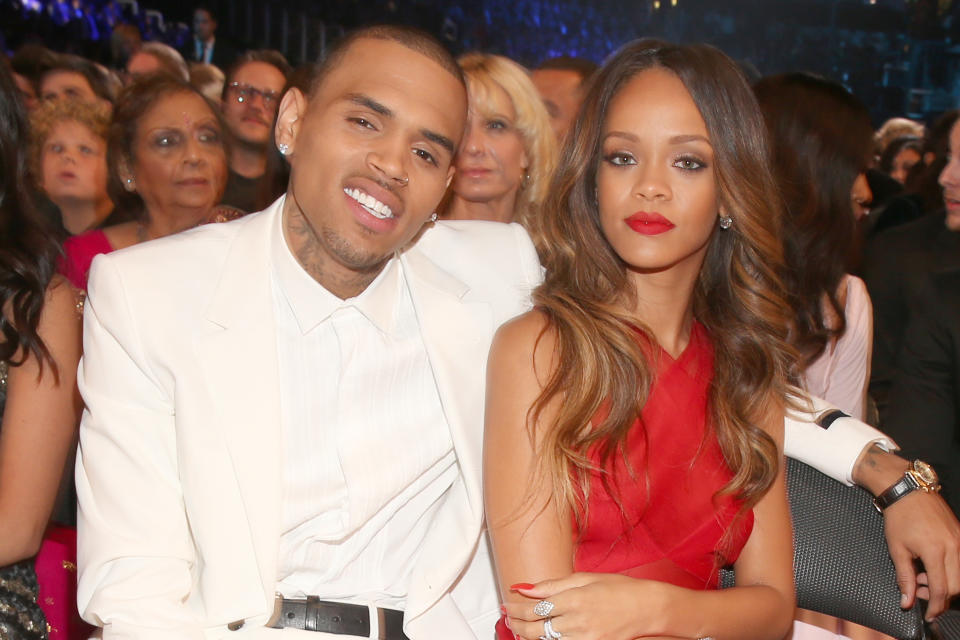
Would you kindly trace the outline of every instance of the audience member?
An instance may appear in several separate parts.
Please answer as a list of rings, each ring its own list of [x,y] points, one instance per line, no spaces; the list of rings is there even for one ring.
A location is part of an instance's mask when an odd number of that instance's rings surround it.
[[[870,161],[872,130],[867,109],[841,85],[809,74],[793,73],[761,79],[754,88],[769,131],[774,175],[785,203],[783,232],[787,297],[793,311],[791,340],[801,359],[804,386],[809,393],[824,399],[859,419],[865,420],[872,336],[872,314],[869,296],[863,281],[851,274],[856,236],[856,218],[863,216],[863,203],[872,200],[864,175]]]
[[[913,295],[921,289],[931,273],[960,266],[960,186],[953,183],[952,172],[947,172],[946,168],[940,173],[943,192],[942,209],[936,213],[926,215],[915,221],[889,230],[879,235],[867,246],[863,269],[864,276],[874,307],[874,352],[870,391],[877,403],[882,425],[887,419],[889,404],[888,394],[897,371],[897,359],[910,310],[917,305]],[[960,123],[955,118],[949,137],[949,157],[953,158],[954,150],[960,148]]]
[[[925,130],[923,124],[903,117],[893,117],[884,122],[874,135],[874,157],[879,160],[891,142],[898,138],[906,136],[920,138],[924,138]]]
[[[106,105],[112,104],[114,98],[109,81],[104,72],[91,62],[78,56],[64,54],[56,57],[51,65],[42,75],[39,82],[39,93],[42,100],[68,99],[95,102],[99,101]]]
[[[51,604],[38,602],[38,584],[33,562],[48,524],[67,461],[74,446],[81,405],[75,382],[80,350],[80,321],[77,292],[53,270],[59,246],[35,209],[28,189],[26,116],[16,98],[16,87],[7,69],[0,64],[0,307],[3,316],[0,325],[0,524],[0,637],[17,639],[47,638],[47,621],[40,607]]]
[[[157,42],[145,42],[129,59],[126,66],[127,75],[133,80],[141,76],[153,73],[164,73],[177,80],[188,82],[190,77],[188,67],[182,56],[174,49],[168,45]]]
[[[500,328],[491,349],[485,427],[485,496],[493,552],[507,612],[497,638],[575,637],[782,638],[789,629],[794,603],[790,521],[781,459],[785,408],[792,385],[793,352],[787,342],[784,288],[779,279],[778,194],[768,168],[763,121],[749,87],[731,59],[705,45],[687,47],[647,40],[626,45],[603,66],[590,88],[560,164],[541,224],[546,281],[534,292],[534,310]],[[738,586],[718,592],[718,568],[735,563]]]
[[[931,274],[916,293],[897,358],[897,366],[890,393],[890,404],[884,427],[901,444],[904,454],[928,460],[936,468],[943,486],[943,493],[955,514],[960,514],[960,269],[954,268]],[[960,186],[960,169],[954,167],[950,170],[955,186]]]
[[[213,65],[202,63],[191,63],[189,66],[190,80],[190,84],[211,101],[215,103],[220,102],[222,97],[225,84],[225,75],[219,68]]]
[[[193,37],[188,46],[183,52],[184,57],[193,62],[199,62],[215,65],[224,71],[232,66],[239,52],[236,47],[229,39],[217,35],[218,24],[215,15],[209,6],[196,7],[193,14]]]
[[[561,56],[544,60],[532,73],[532,81],[543,100],[551,120],[552,127],[558,141],[562,141],[575,119],[582,99],[586,83],[597,69],[597,65],[590,60],[567,56]]]
[[[65,242],[64,274],[79,288],[85,289],[89,267],[94,256],[178,232],[217,218],[220,213],[217,209],[226,182],[226,154],[224,126],[219,111],[191,86],[163,74],[152,74],[135,82],[125,89],[118,100],[108,138],[109,192],[118,210],[134,220],[73,237]]]
[[[857,238],[856,220],[863,218],[872,196],[864,173],[870,163],[873,132],[866,107],[839,84],[809,74],[793,73],[761,79],[754,88],[769,131],[774,176],[785,203],[783,229],[786,292],[793,314],[790,340],[800,356],[802,383],[808,393],[823,398],[859,420],[867,420],[867,394],[872,343],[872,309],[864,282],[851,274]],[[795,631],[793,638],[875,637],[881,635],[831,616],[799,610],[797,618],[808,624]]]
[[[104,626],[103,638],[220,636],[242,627],[248,637],[274,637],[264,626],[305,628],[306,620],[292,611],[326,612],[327,632],[345,638],[369,635],[371,609],[386,640],[487,636],[496,618],[497,598],[482,532],[480,465],[484,361],[495,326],[522,310],[540,271],[532,245],[519,226],[452,223],[430,226],[431,217],[453,175],[453,159],[466,116],[467,95],[458,65],[438,42],[402,27],[372,27],[345,39],[325,60],[309,98],[294,87],[283,97],[276,138],[292,164],[287,195],[263,213],[97,259],[90,278],[81,387],[87,402],[78,465],[81,541],[80,608],[86,618]]]
[[[109,110],[99,105],[76,101],[54,101],[45,103],[31,116],[30,157],[32,175],[40,190],[58,209],[60,223],[68,235],[76,235],[105,224],[114,207],[107,191],[107,178],[106,141],[110,120]]]
[[[247,212],[262,210],[283,191],[263,194],[263,182],[272,182],[272,177],[266,174],[268,149],[280,99],[291,69],[285,58],[278,52],[270,50],[249,51],[239,58],[227,75],[222,96],[222,112],[231,136],[228,180],[223,202]]]
[[[114,26],[111,32],[110,39],[110,59],[112,68],[119,70],[125,70],[131,56],[141,48],[142,44],[142,36],[139,29],[134,25],[121,23]]]
[[[529,229],[535,226],[539,207],[545,198],[557,156],[556,141],[551,131],[547,112],[532,83],[527,70],[505,57],[472,52],[460,58],[459,62],[467,81],[469,104],[467,127],[456,160],[456,169],[451,196],[445,204],[443,214],[444,218],[519,222]]]
[[[922,139],[914,136],[901,136],[890,141],[880,158],[879,168],[883,171],[902,184],[904,184],[911,169],[922,160]]]

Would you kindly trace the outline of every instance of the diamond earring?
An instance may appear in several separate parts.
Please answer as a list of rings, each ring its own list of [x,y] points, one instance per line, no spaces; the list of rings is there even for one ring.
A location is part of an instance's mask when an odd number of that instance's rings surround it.
[[[288,144],[286,143],[278,143],[277,147],[280,153],[285,156],[289,154],[290,148]]]
[[[728,229],[732,226],[733,222],[732,217],[728,216],[720,216],[719,221],[719,226],[724,230]]]
[[[435,212],[431,214],[430,221],[432,222],[436,222],[438,218],[438,214]]]
[[[124,187],[128,192],[132,192],[135,190],[135,186],[133,178],[129,177],[124,180]]]

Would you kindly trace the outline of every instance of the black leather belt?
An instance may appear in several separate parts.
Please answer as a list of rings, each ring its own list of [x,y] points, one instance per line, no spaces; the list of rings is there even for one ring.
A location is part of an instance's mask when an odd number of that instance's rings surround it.
[[[267,626],[274,628],[289,628],[343,635],[350,635],[369,638],[371,630],[370,607],[363,605],[326,601],[313,596],[302,599],[277,598],[274,614]],[[390,609],[376,608],[376,614],[378,618],[379,640],[409,640],[402,630],[404,611]]]

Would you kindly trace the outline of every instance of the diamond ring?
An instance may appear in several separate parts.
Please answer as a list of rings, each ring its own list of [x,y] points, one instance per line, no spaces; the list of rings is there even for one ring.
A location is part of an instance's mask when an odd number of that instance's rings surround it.
[[[539,617],[546,617],[550,615],[555,605],[551,602],[547,600],[539,600],[535,605],[533,609],[534,614]]]

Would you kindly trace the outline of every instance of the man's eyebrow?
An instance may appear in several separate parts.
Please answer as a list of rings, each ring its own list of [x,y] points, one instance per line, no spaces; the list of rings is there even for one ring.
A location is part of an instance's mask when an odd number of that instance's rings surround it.
[[[395,114],[391,109],[364,94],[352,94],[347,97],[351,102],[360,106],[366,107],[379,114],[385,117],[392,118]],[[451,139],[443,135],[427,129],[421,129],[420,132],[425,138],[443,147],[453,155],[455,147]]]
[[[425,129],[421,129],[420,132],[425,138],[443,147],[452,154],[454,154],[454,144],[452,140],[441,134]]]
[[[386,117],[393,117],[394,115],[392,110],[368,96],[363,94],[352,94],[348,96],[350,101],[357,105],[366,107],[377,113]]]

